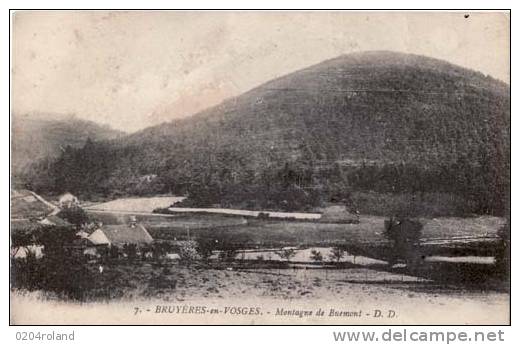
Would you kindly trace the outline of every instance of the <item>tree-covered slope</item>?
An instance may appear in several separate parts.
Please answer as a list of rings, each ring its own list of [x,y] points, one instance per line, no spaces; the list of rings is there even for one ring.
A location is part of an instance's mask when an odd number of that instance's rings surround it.
[[[507,206],[506,196],[509,186],[509,165],[510,109],[509,86],[480,73],[427,57],[389,52],[369,52],[341,56],[276,79],[191,117],[149,128],[118,140],[68,152],[53,166],[55,182],[51,189],[67,189],[91,193],[116,193],[190,192],[196,203],[213,202],[236,204],[241,200],[251,201],[251,206],[261,206],[301,208],[335,198],[349,200],[354,192],[421,195],[440,192],[462,198],[472,205],[469,211],[484,213],[501,213]],[[86,165],[88,160],[76,161],[91,154],[97,163],[102,156],[105,163]],[[142,183],[144,175],[154,175],[153,181]],[[86,175],[95,180],[95,185],[80,179]]]
[[[106,126],[102,126],[90,121],[86,121],[73,117],[68,117],[52,115],[21,115],[15,114],[12,118],[11,147],[12,149],[12,167],[15,174],[19,173],[36,161],[46,158],[58,157],[67,146],[78,148],[82,148],[89,137],[92,140],[105,140],[115,138],[122,135],[124,133],[112,129]]]

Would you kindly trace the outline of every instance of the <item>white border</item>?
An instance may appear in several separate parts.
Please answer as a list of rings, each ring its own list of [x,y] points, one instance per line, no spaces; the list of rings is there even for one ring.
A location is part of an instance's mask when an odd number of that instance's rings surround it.
[[[184,342],[194,344],[203,343],[250,344],[281,343],[314,344],[333,343],[332,330],[386,330],[390,327],[260,327],[130,327],[8,327],[8,252],[6,243],[2,242],[2,256],[5,260],[1,267],[0,275],[4,292],[0,294],[2,315],[0,322],[2,343],[6,344],[15,343],[15,331],[65,331],[76,330],[76,344],[92,344],[98,342],[106,343],[111,342],[134,344],[142,344],[159,343],[172,344]],[[144,1],[127,1],[123,3],[110,0],[95,0],[79,2],[62,1],[36,1],[4,1],[1,6],[4,11],[0,17],[2,32],[0,44],[3,48],[1,56],[2,67],[0,71],[1,79],[1,103],[7,113],[9,93],[8,82],[9,74],[8,66],[8,8],[65,8],[69,7],[89,9],[96,8],[169,8],[187,9],[196,8],[211,8],[218,4],[218,8],[323,8],[321,9],[347,7],[360,9],[373,8],[387,8],[391,5],[393,9],[408,8],[437,9],[454,8],[512,8],[512,18],[515,19],[516,11],[519,7],[512,1],[435,1],[425,2],[403,1],[376,1],[350,2],[322,0],[318,2],[305,0],[290,3],[270,0],[258,1],[189,1],[177,2],[152,0]],[[9,137],[7,133],[7,119],[4,119],[1,156],[0,182],[1,208],[1,223],[4,233],[3,238],[6,242],[9,225],[8,202],[7,196],[9,192]],[[520,191],[515,174],[518,163],[518,138],[512,133],[512,212],[513,244],[520,238],[515,233],[520,209],[516,201]],[[506,345],[520,339],[517,327],[499,327],[506,332]],[[517,106],[515,100],[519,98],[512,82],[512,129],[517,128],[516,114]],[[476,327],[420,327],[426,329],[475,331]],[[512,305],[513,325],[515,319],[518,294],[512,293]],[[512,41],[512,61],[517,61],[518,50]],[[513,250],[512,265],[516,267],[520,256]],[[518,37],[518,28],[512,19],[512,37]],[[518,279],[513,270],[512,291],[518,284]],[[518,80],[518,72],[512,67],[512,80]],[[479,327],[483,330],[498,330],[498,327]]]

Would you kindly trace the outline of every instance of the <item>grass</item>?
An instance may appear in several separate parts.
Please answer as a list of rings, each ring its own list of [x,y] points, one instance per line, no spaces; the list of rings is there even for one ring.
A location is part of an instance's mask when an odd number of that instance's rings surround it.
[[[483,285],[453,285],[453,280],[459,273],[467,274],[468,270],[451,268],[450,279],[446,284],[433,283],[427,279],[397,271],[376,270],[358,267],[319,269],[296,269],[279,266],[278,268],[264,264],[259,267],[249,264],[217,262],[211,263],[198,262],[190,264],[168,261],[157,262],[151,261],[132,261],[121,259],[104,262],[104,272],[99,274],[97,263],[88,266],[91,271],[93,283],[82,295],[82,302],[125,300],[152,298],[174,301],[197,300],[204,298],[218,299],[223,298],[263,297],[289,299],[332,297],[341,300],[344,296],[355,290],[362,295],[379,294],[390,287],[397,293],[406,293],[409,289],[429,293],[440,293],[449,294],[462,292],[469,288],[474,291],[489,289],[495,291],[504,291],[491,284]],[[439,272],[446,271],[446,267],[439,267]]]
[[[11,197],[10,204],[11,208],[10,210],[11,214],[11,218],[34,218],[41,217],[45,216],[50,213],[53,209],[47,205],[41,202],[33,196],[29,194],[24,197]]]
[[[187,233],[186,228],[182,225],[190,219],[190,236],[207,238],[234,243],[246,246],[273,247],[292,245],[300,246],[329,245],[352,243],[374,243],[385,241],[383,234],[385,217],[369,216],[361,216],[359,224],[327,224],[311,222],[272,221],[264,220],[248,220],[246,224],[239,224],[225,223],[225,219],[214,218],[215,222],[213,226],[207,226],[208,219],[201,220],[201,227],[197,226],[198,217],[192,216],[186,218],[174,219],[159,223],[155,220],[150,222],[144,222],[153,233],[159,238],[184,237]],[[463,218],[455,218],[423,219],[424,228],[422,233],[424,239],[461,237],[469,237],[494,236],[503,223],[503,219],[492,217]]]
[[[186,240],[189,232],[190,239],[202,238],[217,241],[220,246],[233,246],[241,249],[256,248],[278,248],[286,246],[310,247],[315,246],[354,245],[363,247],[369,252],[372,246],[377,246],[387,242],[383,234],[385,217],[362,215],[358,224],[343,224],[312,222],[302,222],[263,220],[222,215],[196,214],[180,214],[172,217],[138,215],[137,219],[146,227],[154,239],[163,240]],[[445,239],[496,236],[497,231],[506,221],[502,218],[487,216],[466,218],[450,217],[427,219],[420,219],[424,226],[422,230],[422,239]],[[445,246],[448,251],[460,251],[469,250],[472,255],[478,255],[480,250],[485,255],[489,255],[494,248],[494,242],[490,246],[483,241],[472,244],[464,244],[458,248],[453,248],[447,243],[436,247]],[[120,215],[103,213],[91,214],[96,219],[106,224],[127,223],[130,219],[130,215]]]
[[[361,214],[366,214],[377,215],[381,216],[398,214],[411,217],[459,217],[463,215],[468,215],[470,211],[476,208],[475,202],[466,199],[459,195],[452,193],[431,192],[427,193],[382,193],[370,191],[364,192],[352,192],[352,202]]]

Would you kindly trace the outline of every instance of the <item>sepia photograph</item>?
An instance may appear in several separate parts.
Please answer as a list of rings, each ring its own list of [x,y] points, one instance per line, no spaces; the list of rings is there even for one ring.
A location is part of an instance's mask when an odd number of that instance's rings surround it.
[[[10,12],[10,164],[9,320],[11,325],[510,325],[511,291],[511,154],[510,11],[327,11],[14,10]]]

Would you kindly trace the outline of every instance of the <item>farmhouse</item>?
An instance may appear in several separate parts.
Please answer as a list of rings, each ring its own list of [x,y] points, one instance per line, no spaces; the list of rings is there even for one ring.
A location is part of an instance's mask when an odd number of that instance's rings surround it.
[[[12,240],[13,242],[17,242],[16,239],[20,239],[24,242],[28,242],[35,241],[35,236],[38,232],[43,230],[44,226],[38,222],[33,220],[27,219],[12,219],[10,223],[10,229]]]
[[[70,207],[77,206],[79,203],[79,199],[71,193],[68,192],[61,195],[60,194],[59,201],[59,207],[61,208],[66,207]]]
[[[67,221],[55,215],[50,215],[43,219],[44,220],[39,221],[40,224],[50,226],[55,226],[65,228],[69,228],[73,227],[73,225]]]
[[[39,259],[39,258],[43,257],[43,246],[39,245],[27,245],[29,246],[12,248],[10,252],[11,256],[16,259],[20,259],[27,258],[31,253],[35,257]]]
[[[11,238],[11,254],[13,258],[25,258],[29,252],[34,253],[37,257],[41,257],[42,251],[41,252],[42,247],[35,244],[38,233],[44,229],[44,226],[38,222],[27,219],[12,219],[10,224]]]
[[[329,203],[323,208],[318,209],[322,216],[320,221],[324,223],[334,223],[355,224],[359,223],[359,215],[354,213],[349,212],[348,208],[344,204],[334,203]]]
[[[89,241],[95,245],[101,245],[122,247],[126,244],[134,244],[140,246],[151,243],[153,239],[143,225],[133,222],[129,224],[115,225],[104,225],[100,228],[94,231],[88,238]]]

